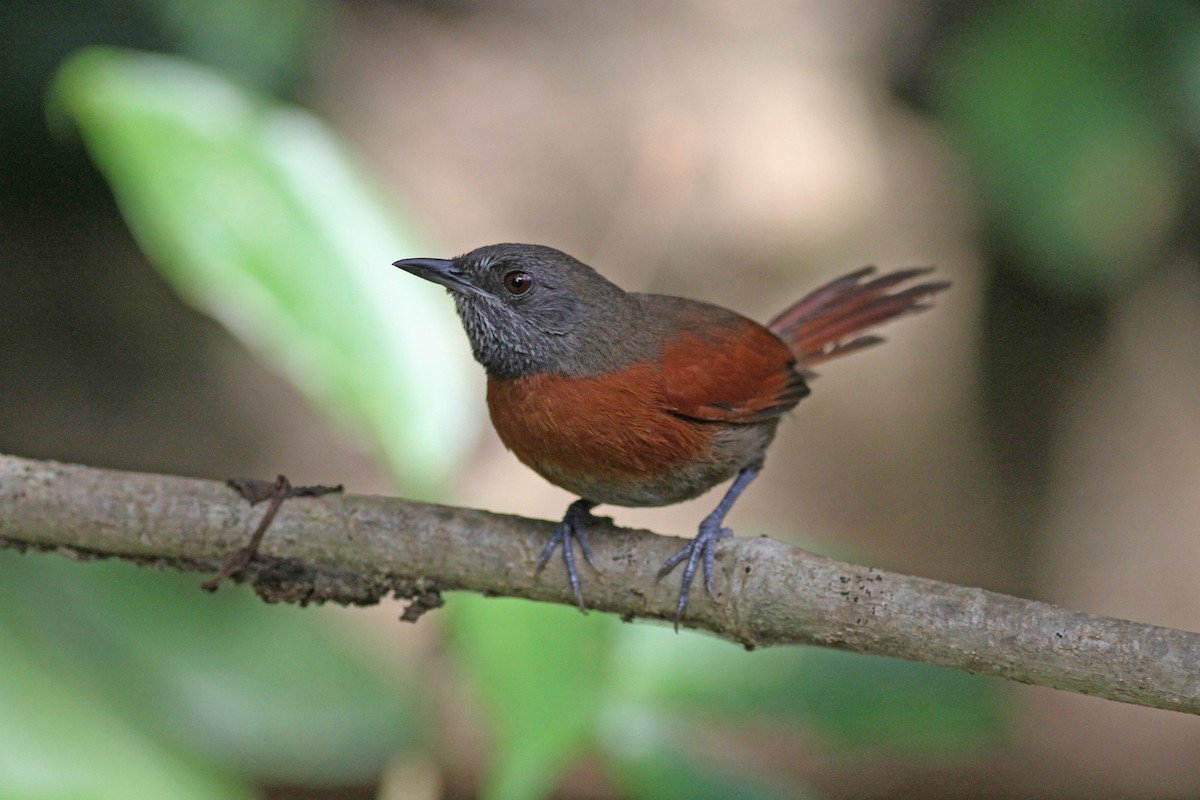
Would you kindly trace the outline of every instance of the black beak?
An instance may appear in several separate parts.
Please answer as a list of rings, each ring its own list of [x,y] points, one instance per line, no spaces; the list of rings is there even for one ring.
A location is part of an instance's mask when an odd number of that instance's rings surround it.
[[[428,258],[412,258],[394,261],[392,265],[417,276],[441,285],[452,291],[460,293],[487,294],[472,282],[468,274],[453,260]]]

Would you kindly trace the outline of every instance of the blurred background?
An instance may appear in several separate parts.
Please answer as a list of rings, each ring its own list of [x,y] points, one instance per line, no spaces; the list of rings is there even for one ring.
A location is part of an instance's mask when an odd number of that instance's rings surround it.
[[[781,428],[764,473],[730,517],[740,535],[767,534],[846,559],[1155,624],[1200,630],[1200,201],[1200,7],[1190,2],[653,2],[645,3],[113,0],[6,2],[0,18],[0,453],[213,478],[275,475],[556,519],[572,499],[518,464],[486,425],[480,376],[445,296],[388,266],[400,256],[449,256],[499,240],[549,243],[583,259],[626,288],[710,299],[764,320],[823,280],[862,265],[932,264],[955,284],[932,311],[887,328],[889,344],[824,368],[813,393]],[[797,648],[749,653],[710,638],[563,609],[458,594],[414,627],[397,622],[398,605],[352,610],[266,607],[240,587],[203,595],[198,578],[0,551],[0,796],[459,798],[477,797],[1182,798],[1200,795],[1200,723],[1193,718],[881,659]],[[716,495],[665,510],[602,509],[619,523],[690,536]]]

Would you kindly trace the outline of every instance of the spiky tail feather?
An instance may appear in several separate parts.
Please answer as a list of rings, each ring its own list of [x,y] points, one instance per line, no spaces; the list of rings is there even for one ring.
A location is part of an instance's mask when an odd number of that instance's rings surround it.
[[[856,335],[899,316],[928,309],[930,298],[951,286],[948,281],[928,281],[890,292],[894,288],[931,272],[932,267],[902,269],[868,280],[876,271],[874,267],[865,267],[834,280],[810,293],[770,321],[767,327],[793,350],[800,370],[808,372],[813,366],[885,341],[877,335]]]

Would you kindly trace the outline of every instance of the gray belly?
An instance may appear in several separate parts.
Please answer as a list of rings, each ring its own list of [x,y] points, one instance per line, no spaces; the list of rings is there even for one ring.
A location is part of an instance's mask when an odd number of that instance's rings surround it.
[[[778,418],[763,422],[746,425],[723,425],[714,438],[710,457],[659,471],[652,476],[640,475],[626,478],[610,477],[601,479],[554,468],[552,464],[529,464],[549,481],[581,497],[598,503],[629,507],[654,507],[670,505],[698,497],[717,485],[732,478],[744,467],[761,465],[767,447],[775,436]]]

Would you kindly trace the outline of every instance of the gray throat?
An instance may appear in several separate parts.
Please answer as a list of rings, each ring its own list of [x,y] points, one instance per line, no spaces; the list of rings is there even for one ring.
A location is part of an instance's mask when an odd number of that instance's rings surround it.
[[[531,320],[496,302],[475,296],[455,294],[456,306],[476,359],[493,378],[510,379],[540,373],[551,373],[585,377],[606,373],[657,355],[659,350],[657,338],[645,320],[642,305],[634,297],[619,290],[604,303],[578,304],[570,316],[553,325]]]

